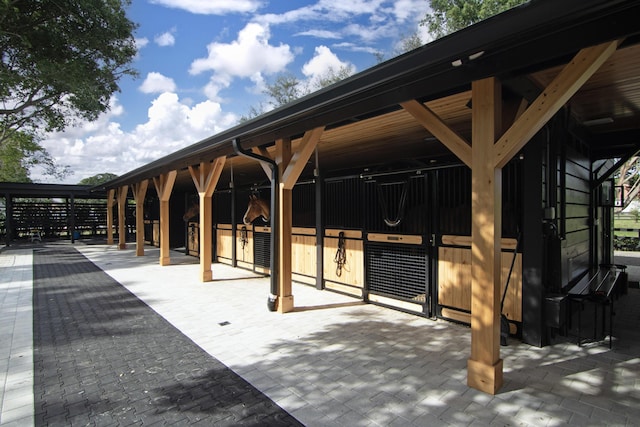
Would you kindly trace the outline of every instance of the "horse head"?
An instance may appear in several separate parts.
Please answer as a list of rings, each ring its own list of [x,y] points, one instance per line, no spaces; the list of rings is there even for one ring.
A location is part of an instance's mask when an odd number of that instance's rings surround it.
[[[249,198],[249,203],[243,219],[244,224],[248,225],[252,223],[256,218],[261,217],[266,221],[268,221],[270,217],[270,212],[268,203],[266,201],[259,198],[255,195],[251,195]]]
[[[187,222],[192,218],[198,215],[199,215],[199,204],[197,203],[193,203],[189,209],[184,213],[183,218],[184,221]]]

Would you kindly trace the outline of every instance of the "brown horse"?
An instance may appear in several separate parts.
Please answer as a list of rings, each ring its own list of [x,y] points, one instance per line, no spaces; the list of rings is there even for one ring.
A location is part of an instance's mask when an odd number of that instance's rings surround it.
[[[256,218],[261,217],[266,221],[268,221],[270,217],[270,212],[269,205],[266,201],[259,198],[255,195],[251,195],[249,198],[249,202],[247,210],[243,218],[244,224],[248,225],[252,223]]]
[[[193,203],[188,210],[184,213],[183,218],[184,221],[187,222],[192,218],[196,217],[199,213],[199,204],[197,203]]]

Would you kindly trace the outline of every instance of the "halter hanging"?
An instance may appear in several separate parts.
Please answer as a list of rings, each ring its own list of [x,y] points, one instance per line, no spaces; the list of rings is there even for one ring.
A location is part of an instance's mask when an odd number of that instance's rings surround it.
[[[391,220],[388,209],[388,202],[386,197],[382,189],[382,184],[380,183],[377,184],[378,199],[382,212],[384,221],[387,226],[392,227],[397,227],[403,220],[406,202],[408,194],[408,180],[403,182],[402,191],[399,202],[399,205],[396,213],[396,217]]]

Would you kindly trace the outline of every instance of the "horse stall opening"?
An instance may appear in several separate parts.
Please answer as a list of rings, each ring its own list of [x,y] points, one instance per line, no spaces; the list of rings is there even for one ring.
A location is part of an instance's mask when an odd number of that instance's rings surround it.
[[[365,280],[364,267],[364,249],[362,223],[363,180],[358,176],[325,179],[323,187],[323,208],[324,223],[323,248],[323,287],[332,290],[360,298],[364,297]]]
[[[440,239],[438,243],[437,293],[436,316],[465,323],[470,323],[471,303],[471,172],[468,167],[446,168],[437,171],[437,199],[438,231]],[[508,279],[509,286],[505,299],[503,312],[517,330],[522,323],[522,253],[515,253],[520,229],[522,198],[522,171],[521,162],[517,159],[508,164],[503,170],[502,228],[501,291],[502,296]]]
[[[364,178],[363,218],[366,232],[365,249],[366,281],[366,300],[429,316],[432,312],[430,279],[431,239],[431,222],[432,212],[429,201],[431,195],[429,173],[415,172],[389,173],[373,175]]]

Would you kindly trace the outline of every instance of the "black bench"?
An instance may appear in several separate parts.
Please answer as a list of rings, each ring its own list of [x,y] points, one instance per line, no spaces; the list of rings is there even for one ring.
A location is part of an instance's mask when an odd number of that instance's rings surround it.
[[[568,295],[570,300],[579,302],[588,301],[594,303],[594,340],[597,336],[597,328],[598,306],[602,307],[602,330],[604,335],[606,324],[606,308],[609,307],[609,348],[612,348],[613,317],[614,313],[613,306],[614,298],[624,289],[627,280],[626,265],[616,264],[601,264],[597,270],[585,276],[568,290]],[[582,309],[578,309],[578,345],[580,346],[582,342],[581,331],[581,325],[582,321],[581,314]]]

